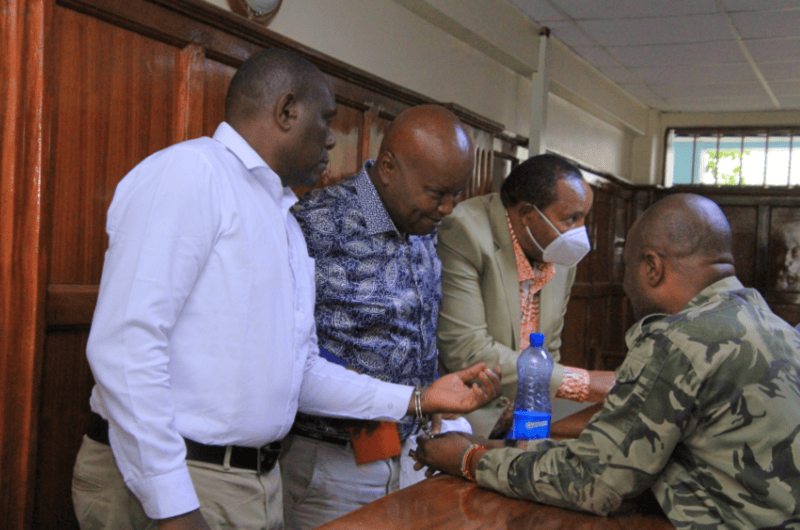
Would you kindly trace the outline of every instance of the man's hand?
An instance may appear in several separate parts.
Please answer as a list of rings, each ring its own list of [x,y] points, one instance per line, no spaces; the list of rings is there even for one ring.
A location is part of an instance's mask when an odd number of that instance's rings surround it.
[[[199,509],[198,509],[182,515],[165,519],[158,519],[158,530],[210,530],[210,528],[202,516]]]
[[[421,400],[422,412],[426,414],[437,413],[467,413],[477,409],[489,403],[501,394],[500,377],[500,370],[499,366],[493,370],[489,370],[484,363],[477,363],[469,368],[440,377],[431,385],[422,389]],[[408,411],[409,415],[415,413],[414,404],[412,398]],[[478,380],[469,386],[468,381]]]
[[[430,478],[437,470],[455,476],[461,476],[461,460],[468,447],[472,444],[472,440],[463,433],[449,432],[444,434],[437,435],[431,438],[419,437],[417,451],[411,455],[416,461],[414,468],[418,470],[424,466],[428,466],[425,475]]]

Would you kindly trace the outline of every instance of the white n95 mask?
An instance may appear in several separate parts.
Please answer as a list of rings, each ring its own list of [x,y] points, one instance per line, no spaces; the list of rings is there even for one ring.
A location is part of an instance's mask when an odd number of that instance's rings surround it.
[[[534,207],[539,215],[560,235],[543,249],[531,233],[530,229],[526,226],[529,235],[538,248],[543,252],[543,262],[553,263],[565,266],[572,267],[576,265],[591,249],[588,233],[585,226],[575,228],[563,233],[561,233],[545,215],[535,206]]]

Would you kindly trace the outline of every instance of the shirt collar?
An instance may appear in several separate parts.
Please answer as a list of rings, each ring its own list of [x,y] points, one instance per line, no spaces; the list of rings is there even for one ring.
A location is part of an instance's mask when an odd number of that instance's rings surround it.
[[[525,281],[531,281],[538,285],[537,292],[545,284],[550,281],[555,274],[555,266],[551,263],[538,263],[532,264],[525,255],[515,233],[508,213],[506,211],[506,219],[514,251],[518,274],[518,281],[521,283]]]
[[[254,177],[266,190],[272,198],[284,208],[288,208],[298,200],[290,187],[284,187],[279,176],[273,171],[263,159],[250,145],[231,125],[224,121],[219,124],[214,134],[213,138],[227,147],[242,163],[251,173]]]
[[[368,173],[376,160],[372,159],[364,162],[363,166],[359,172],[354,178],[354,182],[357,194],[357,199],[365,218],[368,234],[373,235],[381,233],[392,232],[399,233],[383,203]]]
[[[687,305],[678,313],[688,313],[696,308],[701,307],[710,302],[722,300],[722,294],[743,289],[745,289],[736,276],[729,276],[710,285],[704,289],[688,302]],[[629,349],[632,348],[640,336],[653,331],[658,328],[665,328],[669,326],[672,321],[667,319],[672,315],[655,313],[644,317],[634,324],[626,333],[626,343]]]

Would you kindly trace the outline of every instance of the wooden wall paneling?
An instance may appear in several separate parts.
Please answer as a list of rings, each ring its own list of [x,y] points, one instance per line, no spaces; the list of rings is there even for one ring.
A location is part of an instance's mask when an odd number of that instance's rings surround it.
[[[774,312],[792,325],[800,324],[800,205],[793,207],[772,207],[769,223],[768,251],[764,252],[767,272],[766,277],[766,297]]]
[[[594,203],[587,222],[593,249],[578,266],[575,283],[584,283],[590,286],[586,329],[587,335],[584,354],[585,358],[583,366],[593,370],[599,364],[598,357],[603,354],[609,341],[609,321],[610,317],[609,290],[612,281],[613,261],[613,250],[612,245],[616,215],[614,209],[615,203],[613,193],[608,189],[595,185]]]
[[[33,468],[37,431],[38,387],[44,317],[42,309],[45,293],[47,253],[44,247],[47,225],[45,213],[49,132],[46,117],[49,100],[44,83],[47,58],[44,54],[51,14],[47,0],[8,0],[0,11],[0,77],[0,116],[3,125],[0,137],[0,282],[0,377],[3,398],[0,404],[0,438],[2,445],[0,456],[0,526],[12,530],[29,528],[34,482]]]
[[[297,196],[301,197],[314,188],[320,188],[332,185],[356,173],[361,167],[361,159],[364,149],[364,129],[367,119],[365,115],[368,108],[362,105],[337,98],[337,113],[330,126],[336,142],[334,147],[329,153],[330,158],[327,166],[316,185],[312,187],[296,187],[292,188]]]
[[[465,126],[470,135],[473,145],[474,161],[472,177],[459,198],[459,201],[491,192],[492,180],[493,156],[493,150],[494,138],[493,134],[473,127],[469,125]]]
[[[589,334],[587,328],[587,319],[591,306],[591,300],[587,292],[581,292],[580,286],[575,286],[572,291],[564,321],[564,326],[562,331],[561,362],[565,366],[587,367],[587,361],[585,353],[588,349]]]
[[[203,118],[202,135],[212,137],[217,127],[224,119],[224,105],[225,97],[229,83],[237,68],[206,57],[204,65],[204,91]]]
[[[370,106],[363,114],[363,121],[359,144],[359,163],[363,165],[363,162],[371,157],[371,142],[373,142],[373,134],[377,133],[378,122],[379,118],[379,109]]]
[[[39,418],[39,439],[36,463],[36,489],[33,504],[33,529],[79,530],[71,499],[71,483],[73,466],[82,438],[88,426],[89,396],[94,382],[88,364],[85,360],[85,351],[89,330],[89,324],[77,325],[55,326],[48,329],[44,356],[41,393],[42,406]]]
[[[205,51],[200,45],[191,44],[183,48],[178,56],[178,68],[176,68],[176,82],[177,108],[174,113],[175,121],[175,143],[203,136],[204,125],[205,81]]]
[[[762,283],[757,276],[756,258],[759,245],[757,234],[761,216],[758,207],[753,205],[744,205],[740,206],[730,205],[721,205],[722,209],[729,221],[733,238],[733,253],[735,268],[739,279],[746,287],[753,287],[758,283]]]
[[[88,395],[93,384],[84,352],[108,239],[104,229],[107,209],[119,180],[143,158],[173,143],[202,134],[205,85],[203,72],[205,63],[203,50],[194,44],[180,49],[74,10],[56,7],[59,24],[54,26],[52,74],[47,81],[54,93],[52,155],[52,239],[46,314],[48,318],[42,363],[40,428],[48,436],[39,436],[36,467],[38,486],[33,502],[34,528],[77,528],[69,494],[73,461],[88,421]]]
[[[593,283],[606,283],[612,281],[613,261],[614,257],[613,248],[615,233],[614,225],[617,218],[613,191],[595,186],[594,203],[587,222],[593,249],[587,257],[586,264],[582,261],[578,268],[580,281],[589,281]]]
[[[793,326],[800,324],[800,304],[795,303],[791,304],[785,304],[778,302],[768,300],[771,308],[775,314],[786,321]]]
[[[321,180],[321,185],[329,185],[337,182],[359,171],[361,167],[363,152],[363,145],[365,118],[365,114],[369,108],[363,105],[337,98],[337,113],[331,125],[336,142],[335,147],[330,152],[330,160],[326,171]]]
[[[614,370],[621,364],[625,357],[628,349],[625,340],[625,335],[630,326],[635,322],[629,302],[620,284],[614,284],[609,295],[608,312],[608,323],[609,327],[606,336],[607,341],[595,359],[595,368],[599,370]]]
[[[611,260],[611,264],[610,279],[613,283],[621,285],[624,277],[624,262],[623,255],[628,229],[632,223],[630,220],[632,207],[631,195],[623,196],[620,194],[615,194],[613,198],[613,210],[614,220],[611,228],[609,256]]]
[[[370,126],[368,132],[368,158],[373,159],[377,157],[380,145],[383,139],[385,131],[386,131],[389,125],[396,115],[391,115],[381,110],[376,114],[378,115],[369,121]]]
[[[51,268],[49,282],[53,284],[99,284],[106,243],[105,217],[117,184],[128,171],[147,156],[173,143],[177,135],[175,113],[177,106],[174,88],[179,50],[77,12],[59,7],[56,12],[59,19],[54,56],[56,70],[51,84],[55,94],[53,153],[53,236]]]
[[[762,204],[758,204],[758,221],[755,233],[756,237],[755,261],[752,270],[753,282],[750,286],[754,287],[762,293],[767,292],[770,271],[769,258],[770,219],[771,215],[772,205]],[[739,244],[734,238],[734,250]],[[737,275],[740,273],[737,268]],[[741,270],[746,273],[744,268]]]

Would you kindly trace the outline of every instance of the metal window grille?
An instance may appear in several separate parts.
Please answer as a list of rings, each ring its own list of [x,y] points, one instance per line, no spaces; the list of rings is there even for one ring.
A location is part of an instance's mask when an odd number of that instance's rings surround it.
[[[664,185],[669,186],[686,184],[690,185],[783,187],[800,186],[800,127],[782,128],[720,128],[668,129],[667,134],[664,173]]]

